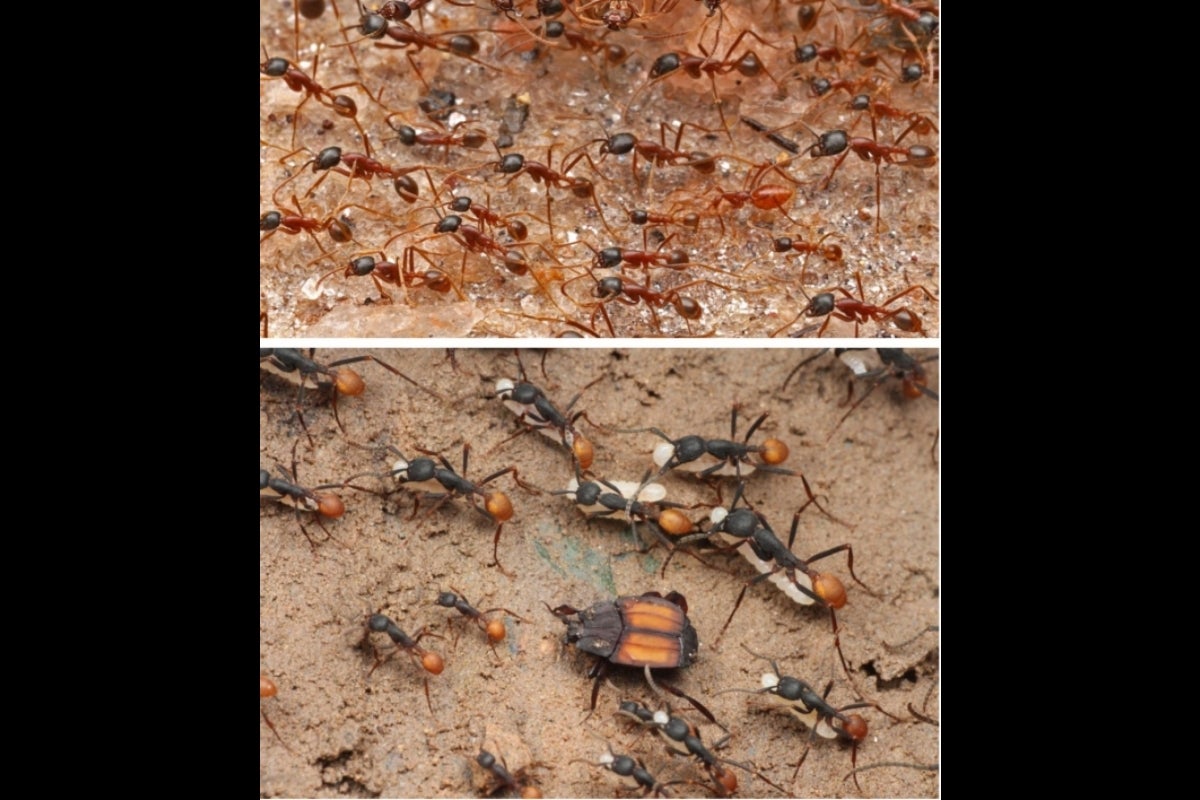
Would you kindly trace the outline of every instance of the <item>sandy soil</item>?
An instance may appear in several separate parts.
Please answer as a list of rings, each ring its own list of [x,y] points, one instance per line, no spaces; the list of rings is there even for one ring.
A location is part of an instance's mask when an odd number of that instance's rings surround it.
[[[678,555],[661,575],[665,548],[634,554],[627,524],[587,519],[564,497],[518,489],[507,474],[495,481],[517,507],[499,542],[499,557],[514,579],[490,566],[494,526],[459,499],[411,518],[412,495],[340,491],[348,511],[327,526],[331,542],[307,514],[303,522],[317,543],[310,548],[291,509],[267,500],[260,510],[260,672],[278,684],[278,696],[259,701],[280,738],[260,719],[260,794],[265,797],[464,797],[486,793],[488,777],[473,759],[484,748],[505,759],[511,771],[526,766],[545,797],[634,796],[632,782],[594,765],[606,748],[638,757],[660,781],[696,781],[670,787],[671,794],[704,797],[714,793],[698,763],[666,752],[662,741],[615,712],[621,699],[662,707],[637,670],[613,669],[589,717],[591,657],[561,645],[565,626],[545,608],[567,603],[580,608],[619,596],[676,590],[686,595],[701,644],[697,664],[658,676],[703,701],[732,734],[719,756],[747,764],[794,796],[938,797],[940,772],[888,766],[859,773],[860,791],[849,777],[851,750],[839,742],[817,739],[795,781],[792,771],[809,738],[801,723],[783,714],[760,710],[764,697],[722,690],[756,688],[768,664],[745,649],[775,658],[781,671],[822,688],[831,681],[830,703],[874,702],[901,721],[867,707],[870,734],[857,750],[858,766],[891,762],[931,765],[939,762],[939,727],[911,714],[910,706],[934,722],[940,718],[939,634],[925,629],[939,624],[938,404],[930,399],[905,400],[895,380],[881,386],[843,423],[849,371],[830,352],[811,361],[782,389],[787,374],[813,350],[551,350],[541,373],[538,352],[522,355],[530,379],[561,406],[591,381],[576,407],[607,428],[657,426],[672,436],[728,437],[731,405],[742,404],[742,426],[764,411],[770,413],[753,441],[774,435],[790,445],[789,467],[802,470],[823,503],[848,529],[810,508],[802,514],[794,551],[802,558],[846,542],[854,547],[854,570],[875,595],[852,582],[842,552],[816,564],[845,581],[850,603],[837,614],[852,682],[838,665],[828,611],[796,605],[768,582],[751,586],[718,648],[713,643],[753,569],[737,554]],[[337,403],[344,433],[318,391],[307,390],[300,402],[311,442],[296,421],[297,392],[291,383],[260,372],[260,464],[277,475],[296,458],[300,484],[340,483],[356,473],[385,470],[389,459],[354,444],[437,450],[460,468],[463,442],[471,444],[470,478],[516,464],[524,481],[547,490],[562,488],[572,474],[568,453],[537,433],[510,438],[520,424],[490,393],[496,377],[518,377],[512,350],[458,350],[456,371],[441,350],[370,350],[421,382],[438,400],[373,363],[357,365],[368,390]],[[429,710],[424,671],[402,652],[371,671],[383,634],[364,639],[366,618],[379,610],[413,636],[426,626],[433,633],[420,644],[445,656],[445,672],[428,678]],[[649,465],[655,436],[596,429],[582,424],[598,449],[593,470],[603,477],[636,480]],[[749,479],[746,494],[782,536],[805,498],[799,478],[758,473]],[[433,600],[453,586],[479,608],[507,607],[507,637],[494,653],[480,630]],[[716,504],[717,492],[694,478],[672,474],[662,479],[672,501]],[[737,769],[741,796],[781,796],[761,778]],[[722,733],[677,699],[672,708],[697,723],[706,744]],[[315,357],[327,362],[364,352],[322,350]],[[928,363],[930,389],[939,389],[940,364]],[[736,485],[728,478],[719,484],[727,504]],[[354,481],[363,487],[386,485],[369,477]]]

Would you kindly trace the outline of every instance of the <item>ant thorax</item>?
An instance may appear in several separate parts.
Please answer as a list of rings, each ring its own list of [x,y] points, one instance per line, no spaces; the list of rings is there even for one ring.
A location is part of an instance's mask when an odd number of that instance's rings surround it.
[[[779,685],[780,679],[778,675],[772,672],[766,672],[761,675],[761,684],[768,699],[774,709],[792,715],[809,729],[815,728],[816,734],[829,739],[837,738],[837,733],[822,717],[817,709],[803,710],[805,706],[803,702],[788,700],[771,691]]]
[[[513,399],[513,394],[516,384],[511,379],[503,378],[496,382],[496,394],[508,409],[520,419],[527,426],[538,431],[556,443],[564,444],[568,447],[573,447],[575,437],[572,431],[568,428],[560,430],[549,420],[542,416],[534,403],[520,403]]]
[[[768,579],[796,603],[803,605],[811,605],[816,601],[798,589],[784,570],[772,574]],[[773,562],[759,559],[748,543],[736,548],[747,561],[751,563],[759,573],[769,573],[777,568]],[[714,526],[721,524],[729,514],[729,510],[718,506],[710,512],[710,519]],[[803,572],[795,571],[795,582],[811,590],[812,586],[811,579]],[[719,531],[722,542],[731,545],[738,545],[746,540]]]
[[[722,463],[721,467],[707,474],[714,476],[748,476],[754,473],[755,465],[747,461],[743,461],[736,464],[730,464],[728,460],[721,461],[707,452],[702,456],[694,460],[676,465],[672,468],[687,472],[701,472]],[[660,469],[672,459],[675,453],[675,446],[672,442],[660,442],[655,446],[652,457],[654,462]]]
[[[420,481],[413,481],[409,479],[408,474],[410,463],[405,459],[401,458],[392,464],[391,472],[397,483],[402,485],[407,491],[433,493],[444,493],[447,489],[439,482],[433,478]]]
[[[601,494],[609,494],[616,493],[627,499],[643,503],[656,503],[666,498],[666,488],[658,483],[643,484],[639,482],[612,480],[614,481],[598,482]],[[599,503],[588,505],[581,505],[575,493],[580,484],[576,478],[571,478],[565,488],[571,499],[576,501],[581,512],[587,514],[610,514],[613,510]]]

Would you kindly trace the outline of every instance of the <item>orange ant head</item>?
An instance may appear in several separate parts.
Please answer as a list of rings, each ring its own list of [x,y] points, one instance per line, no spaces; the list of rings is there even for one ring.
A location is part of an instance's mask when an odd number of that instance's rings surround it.
[[[435,653],[426,651],[421,656],[421,666],[428,672],[435,675],[441,674],[444,668],[444,660],[440,655]]]
[[[365,383],[357,373],[352,370],[344,368],[337,370],[335,377],[335,385],[339,394],[351,396],[359,396],[365,391]]]
[[[714,763],[709,768],[710,773],[714,780],[724,789],[727,794],[731,796],[737,791],[738,783],[736,776],[732,771]]]
[[[592,464],[594,456],[594,450],[592,444],[585,438],[581,435],[575,434],[571,447],[574,455],[580,466],[584,470],[589,469]]]
[[[542,798],[543,796],[539,788],[532,785],[527,785],[522,788],[521,793],[521,798]]]
[[[665,509],[658,519],[657,523],[662,530],[671,535],[676,536],[687,534],[693,530],[693,526],[691,521],[687,516],[677,509]]]
[[[902,390],[903,395],[910,399],[917,399],[923,394],[922,389],[923,382],[919,382],[911,379],[907,379],[903,381]]]
[[[343,502],[338,496],[331,494],[317,495],[317,510],[322,516],[334,519],[340,518],[345,513],[345,507]]]
[[[834,609],[839,609],[845,606],[847,602],[847,597],[845,587],[837,577],[830,574],[824,574],[818,573],[812,577],[812,587],[815,593],[830,607]]]
[[[864,740],[868,733],[868,727],[867,723],[863,717],[857,714],[849,714],[844,722],[843,729],[848,736],[856,742]]]
[[[501,492],[496,491],[486,496],[484,505],[488,513],[494,518],[502,522],[510,519],[513,515],[513,507],[511,502],[507,496]]]
[[[766,440],[763,444],[761,453],[763,461],[767,464],[772,465],[777,465],[783,463],[789,457],[789,449],[783,441],[771,438]]]
[[[273,681],[265,676],[260,675],[260,698],[263,698],[276,696],[277,692],[277,688]]]
[[[498,619],[492,619],[486,625],[486,633],[490,642],[497,643],[503,640],[506,635],[506,629],[504,623]]]

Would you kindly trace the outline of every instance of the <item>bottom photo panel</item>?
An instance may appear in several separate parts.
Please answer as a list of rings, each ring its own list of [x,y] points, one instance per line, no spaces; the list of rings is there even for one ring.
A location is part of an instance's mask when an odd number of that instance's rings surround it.
[[[938,349],[671,348],[297,349],[260,349],[260,795],[264,797],[940,797],[940,362]]]

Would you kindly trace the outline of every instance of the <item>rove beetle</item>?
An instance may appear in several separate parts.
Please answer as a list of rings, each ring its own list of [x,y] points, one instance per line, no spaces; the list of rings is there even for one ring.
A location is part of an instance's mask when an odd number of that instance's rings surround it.
[[[649,669],[685,668],[695,661],[698,651],[698,635],[687,616],[686,598],[673,590],[665,598],[659,592],[648,592],[638,596],[628,596],[598,603],[583,611],[564,604],[549,611],[567,623],[567,631],[564,641],[598,657],[587,677],[595,678],[590,707],[595,710],[601,680],[609,663],[644,668],[649,681]],[[664,684],[666,688],[703,709],[695,700]]]

